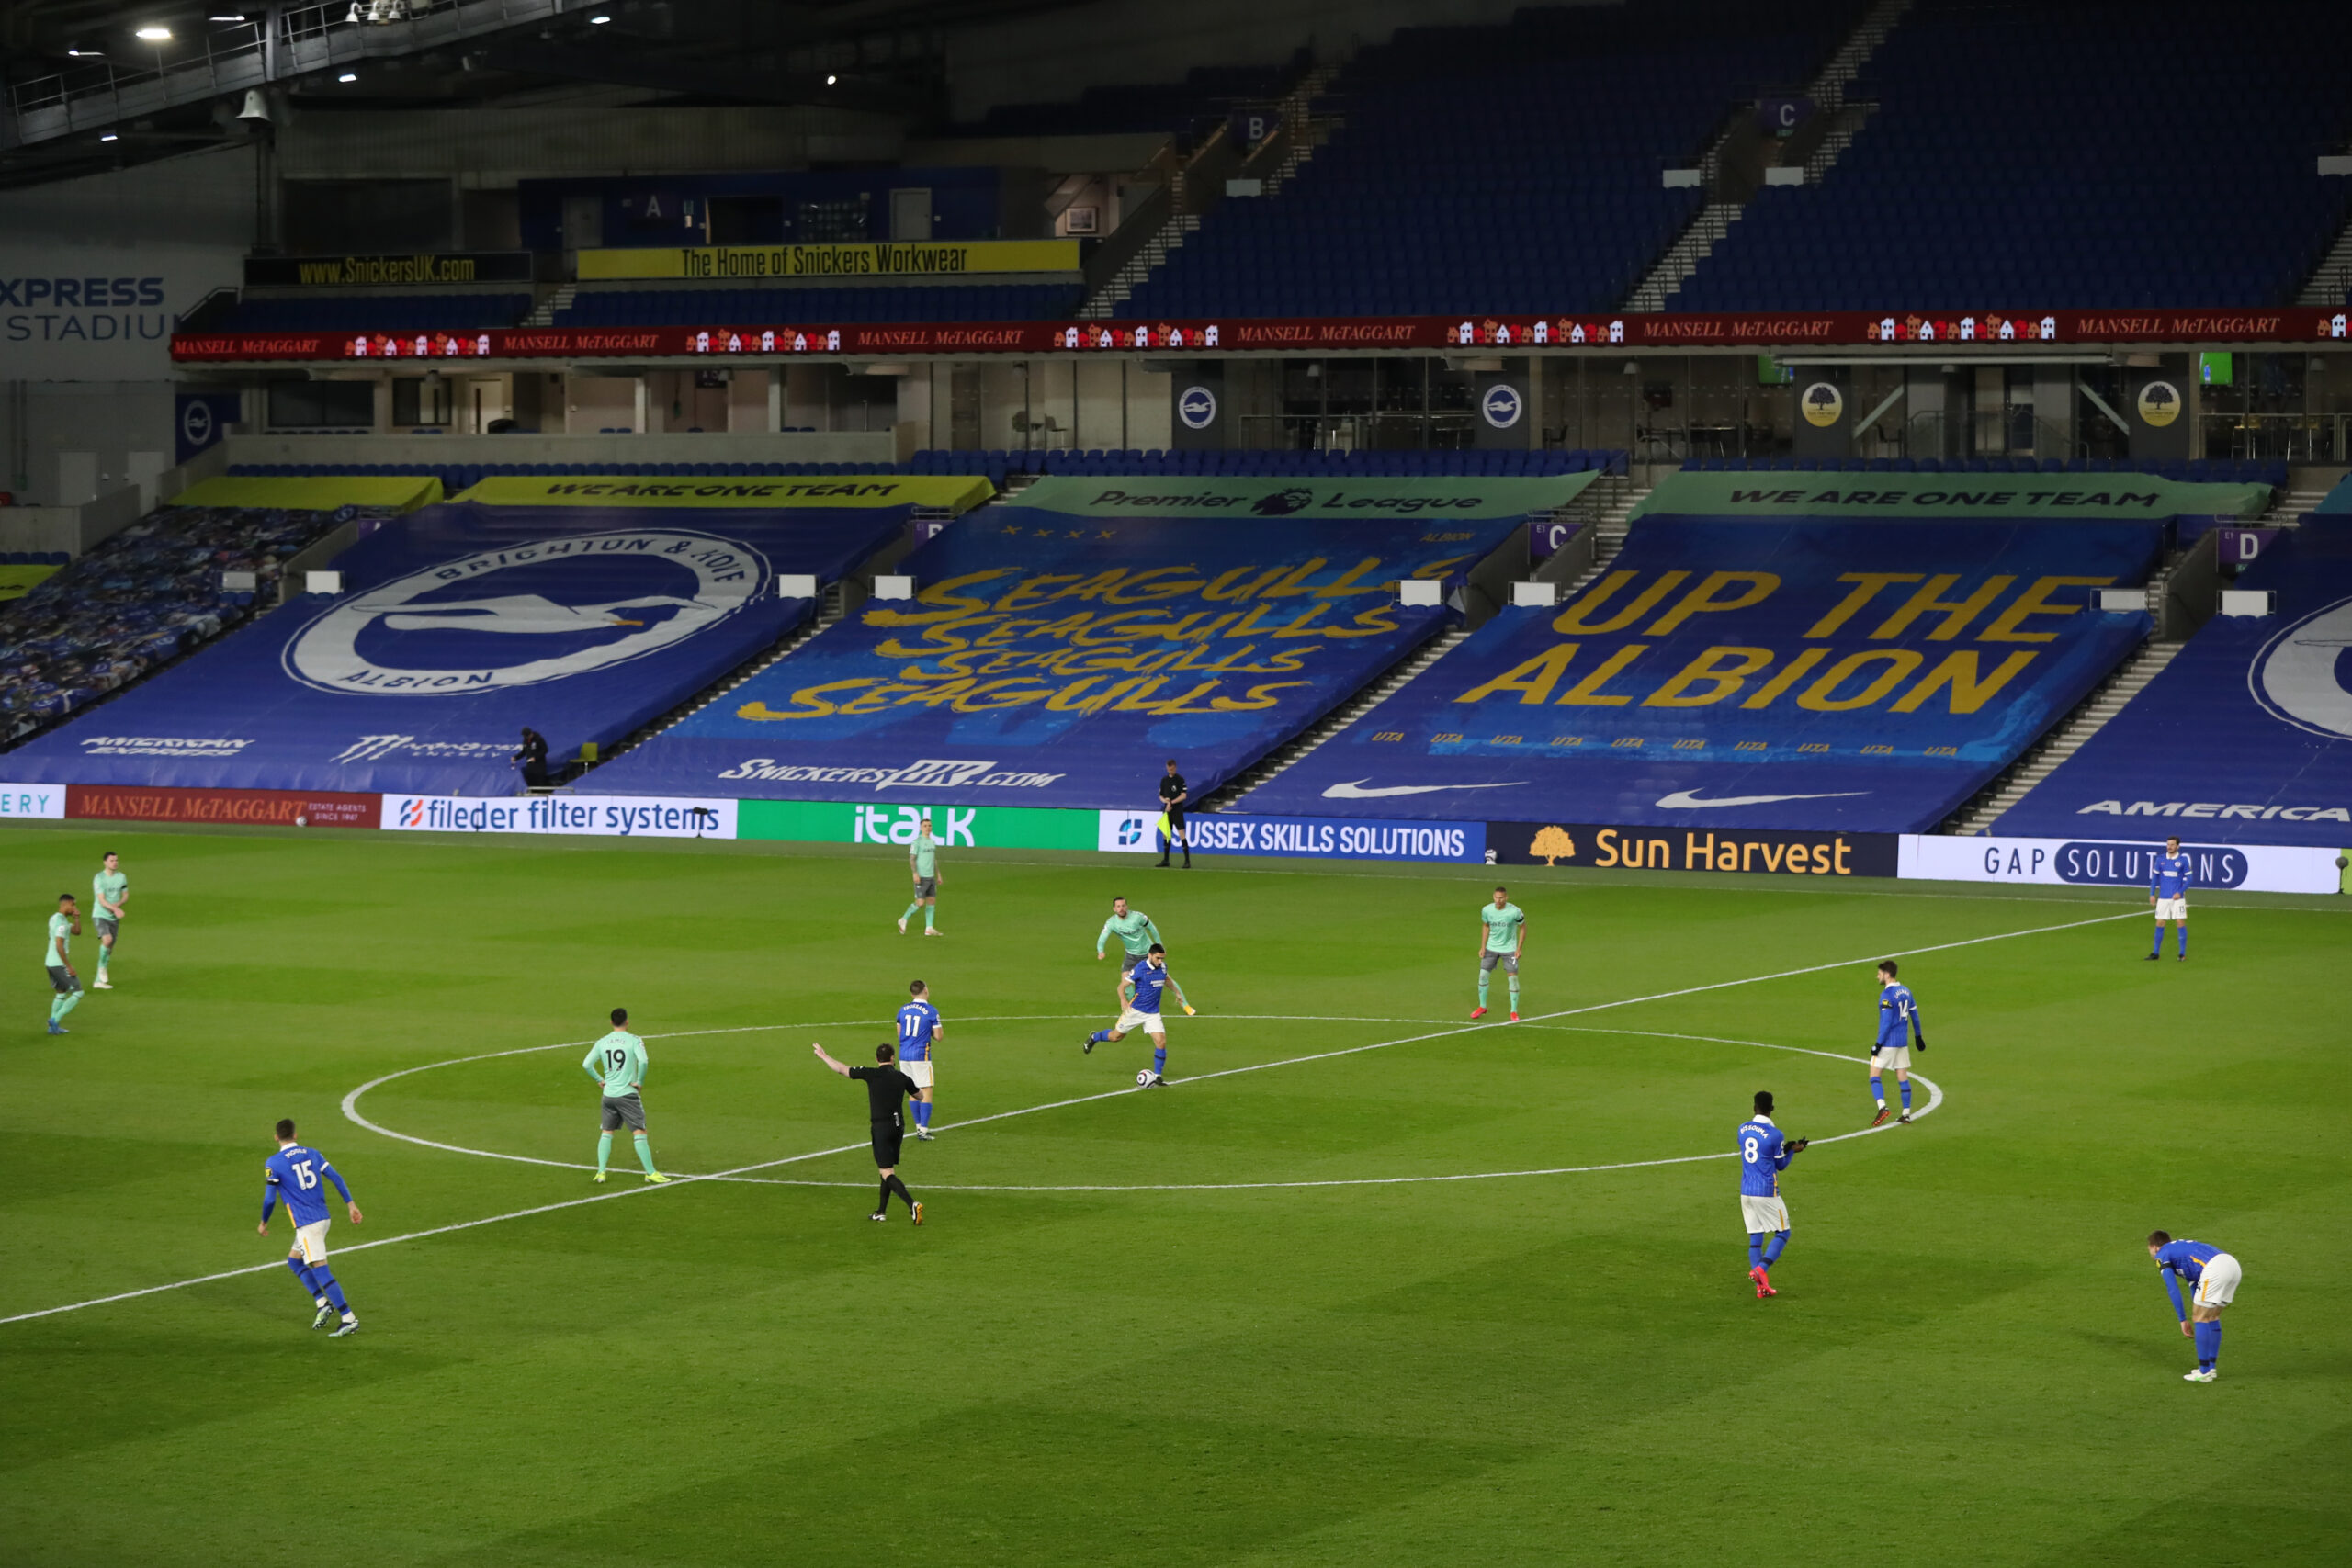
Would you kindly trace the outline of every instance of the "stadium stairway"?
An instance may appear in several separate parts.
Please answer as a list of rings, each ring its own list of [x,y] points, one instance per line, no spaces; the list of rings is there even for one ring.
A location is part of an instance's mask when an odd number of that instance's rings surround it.
[[[847,617],[851,608],[851,579],[833,581],[822,590],[816,616],[683,703],[619,740],[568,784],[628,752],[652,737],[718,701]],[[881,569],[870,561],[856,569],[861,600],[873,572]]]
[[[1845,94],[1914,0],[1878,0],[1806,87],[1804,95],[1832,123],[1829,132],[1804,162],[1804,178],[1815,184],[1851,141],[1875,106],[1868,103],[1846,104]],[[1745,201],[1726,198],[1722,190],[1723,163],[1726,148],[1741,130],[1741,116],[1731,117],[1700,160],[1700,177],[1711,198],[1621,305],[1626,312],[1659,311],[1744,215]]]
[[[2071,714],[2027,750],[1989,787],[1951,818],[1941,830],[1957,837],[1989,834],[1997,820],[2124,708],[2180,652],[2183,643],[2147,643]],[[2152,579],[2150,595],[2154,602],[2161,591]]]
[[[1076,313],[1080,320],[1112,320],[1137,289],[1202,223],[1201,212],[1218,199],[1214,193],[1204,202],[1196,196],[1187,200],[1183,171],[1180,168],[1170,180],[1173,209],[1145,243],[1082,303]],[[1260,201],[1272,198],[1343,122],[1339,117],[1313,117],[1310,107],[1328,89],[1346,61],[1344,55],[1308,69],[1278,106],[1288,143],[1274,170],[1263,178]]]
[[[1199,812],[1238,809],[1248,792],[1266,783],[1346,730],[1473,635],[1466,627],[1445,631],[1415,650],[1358,694],[1285,745],[1264,757],[1192,809]]]

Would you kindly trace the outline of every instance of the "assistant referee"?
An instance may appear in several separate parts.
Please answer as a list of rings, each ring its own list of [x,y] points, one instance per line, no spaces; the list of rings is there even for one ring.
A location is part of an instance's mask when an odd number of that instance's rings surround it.
[[[865,1083],[870,1100],[871,1145],[881,1181],[877,1208],[869,1217],[876,1222],[887,1220],[888,1201],[894,1191],[907,1202],[914,1225],[922,1224],[923,1209],[895,1173],[904,1134],[903,1101],[920,1090],[914,1081],[894,1064],[894,1047],[888,1043],[876,1046],[876,1066],[852,1068],[827,1054],[821,1044],[812,1043],[812,1051],[824,1066],[838,1075]]]
[[[1170,853],[1181,843],[1184,853],[1183,867],[1189,869],[1192,863],[1183,807],[1189,797],[1187,783],[1179,772],[1176,759],[1166,761],[1166,774],[1159,784],[1158,790],[1168,829],[1161,859],[1157,864],[1160,869],[1170,866]]]

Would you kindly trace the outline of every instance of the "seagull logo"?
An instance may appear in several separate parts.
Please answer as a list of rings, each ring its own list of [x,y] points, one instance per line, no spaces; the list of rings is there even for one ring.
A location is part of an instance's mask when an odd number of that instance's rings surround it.
[[[1519,786],[1526,781],[1484,784],[1364,787],[1366,781],[1361,780],[1333,784],[1322,792],[1322,798],[1360,800],[1385,798],[1461,789],[1491,789]]]
[[[1815,794],[1767,795],[1703,799],[1693,791],[1686,789],[1661,797],[1655,804],[1657,807],[1666,809],[1690,809],[1742,807],[1792,801],[1852,797],[1871,793],[1865,791]]]

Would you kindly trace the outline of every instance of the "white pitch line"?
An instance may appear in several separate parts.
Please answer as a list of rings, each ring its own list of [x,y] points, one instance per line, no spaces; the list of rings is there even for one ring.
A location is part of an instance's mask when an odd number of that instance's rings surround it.
[[[628,1197],[658,1189],[642,1185],[358,1243],[337,1248],[344,1254],[371,1249]],[[1540,1021],[1854,966],[1871,961],[1866,957],[1808,966],[1767,975],[1708,984],[1534,1016],[1527,1021]],[[283,1268],[282,1260],[272,1261],[25,1313],[0,1316],[0,1325],[28,1321]],[[1513,1027],[1508,1024],[1474,1024],[1393,1041],[1224,1070],[1185,1080],[1189,1084],[1244,1073],[1325,1059],[1494,1028]],[[1894,952],[1892,956],[1907,957],[2125,919],[2143,919],[2146,916],[2137,909],[2119,914],[1983,936]],[[750,1165],[705,1176],[679,1176],[669,1187],[746,1176],[752,1172],[854,1150],[864,1145],[851,1145]],[[1118,1090],[1082,1096],[973,1119],[949,1126],[964,1127],[1145,1091],[1131,1086]],[[700,1033],[745,1032],[794,1026],[751,1026],[694,1032]],[[486,1055],[496,1056],[559,1047],[540,1045]],[[363,1085],[345,1100],[347,1114],[358,1095],[373,1085]],[[433,1064],[373,1080],[379,1082],[443,1064]],[[420,1144],[427,1141],[375,1129],[395,1138]],[[428,1145],[445,1149],[455,1145]],[[1877,956],[1891,955],[1882,949]],[[1687,1159],[1713,1156],[1679,1156]]]
[[[1017,1192],[1137,1192],[1246,1190],[1442,1183],[1611,1171],[1737,1158],[1737,1150],[1577,1167],[1362,1179],[1328,1179],[1215,1183],[1027,1185],[923,1182],[926,1191]],[[1866,1063],[1867,1058],[1815,1049],[1721,1037],[1652,1031],[1597,1029],[1570,1025],[1567,1031],[1732,1044],[1819,1056],[1851,1063]],[[865,1189],[871,1182],[835,1182],[731,1175],[718,1179],[756,1184]],[[1927,1087],[1929,1099],[1910,1119],[1914,1125],[1944,1103],[1939,1085],[1915,1071],[1912,1078]],[[1811,1145],[1823,1145],[1895,1131],[1901,1123],[1890,1122],[1810,1140]]]

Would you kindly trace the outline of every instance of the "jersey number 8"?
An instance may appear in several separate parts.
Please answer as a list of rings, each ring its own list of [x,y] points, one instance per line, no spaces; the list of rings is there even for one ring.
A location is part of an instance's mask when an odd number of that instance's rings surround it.
[[[1760,1151],[1760,1140],[1752,1135],[1742,1140],[1743,1156],[1746,1163],[1758,1163]]]

